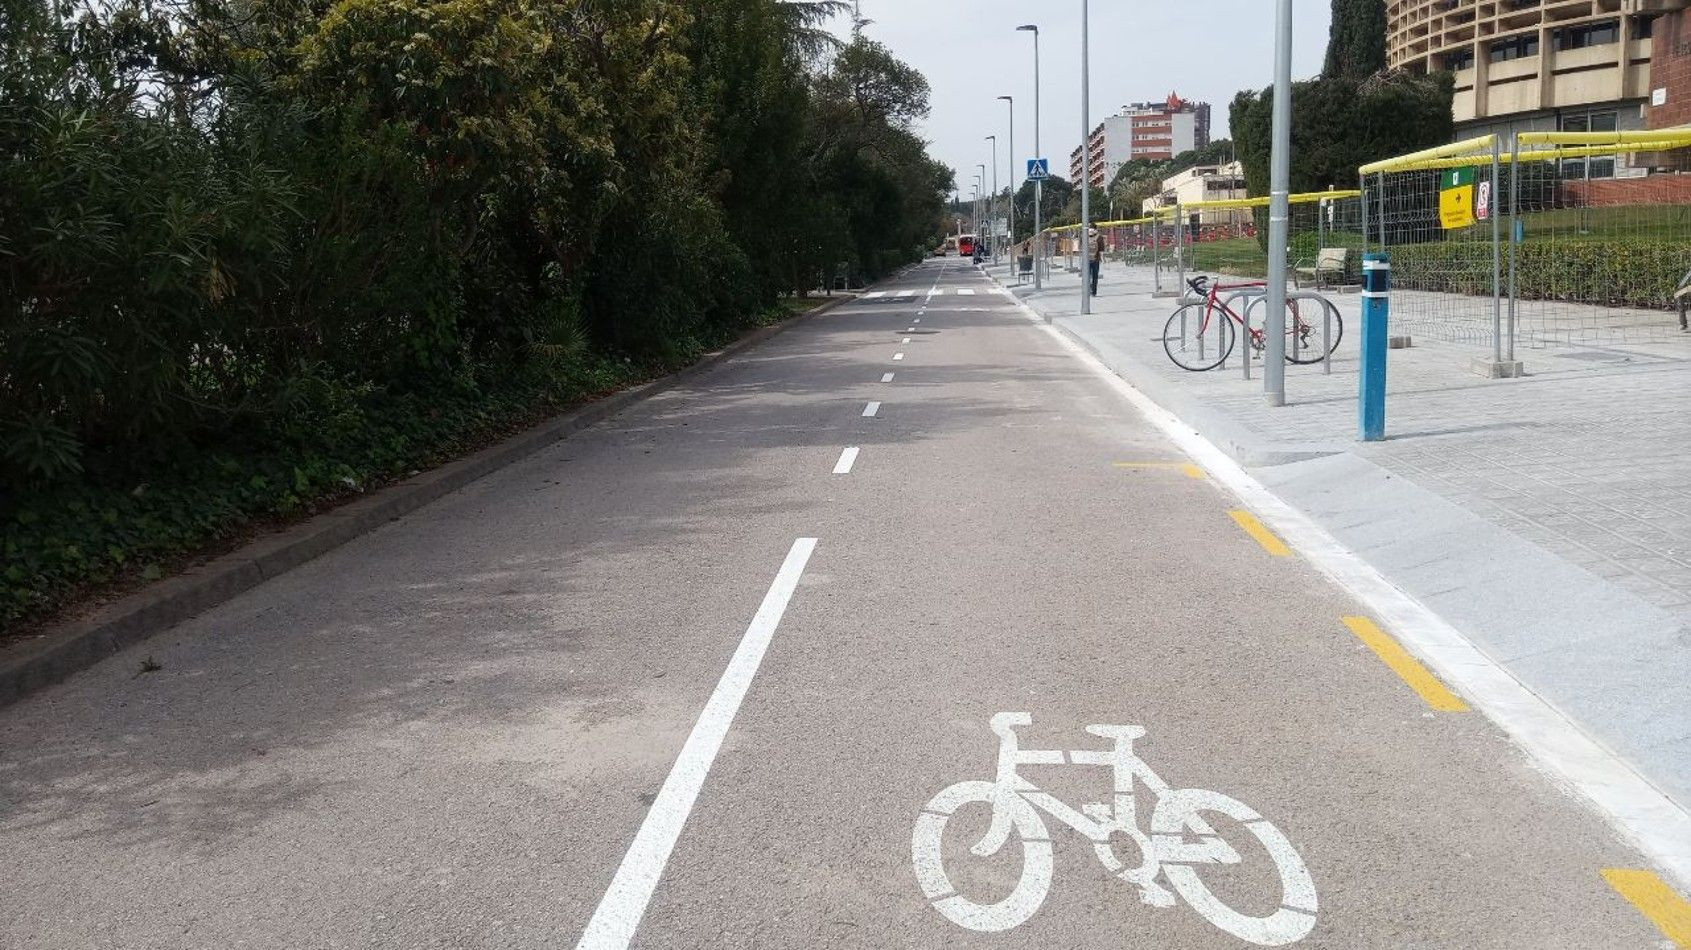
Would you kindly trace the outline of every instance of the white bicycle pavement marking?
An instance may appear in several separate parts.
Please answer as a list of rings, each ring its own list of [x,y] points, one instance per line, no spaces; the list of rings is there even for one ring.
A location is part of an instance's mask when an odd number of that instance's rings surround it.
[[[1282,832],[1250,807],[1221,793],[1200,789],[1173,789],[1131,750],[1133,741],[1146,735],[1140,725],[1087,725],[1086,732],[1114,742],[1113,750],[1023,750],[1014,731],[1033,722],[1030,713],[1001,711],[990,719],[999,743],[997,774],[993,780],[961,781],[935,794],[918,817],[912,836],[912,860],[919,886],[934,908],[953,923],[972,931],[997,932],[1013,929],[1032,917],[1042,905],[1053,881],[1053,847],[1041,811],[1090,840],[1096,856],[1111,874],[1138,887],[1143,904],[1161,909],[1176,906],[1177,895],[1211,924],[1240,940],[1262,946],[1283,946],[1303,940],[1315,927],[1318,903],[1314,882],[1305,863]],[[991,823],[984,837],[967,851],[977,857],[992,858],[1015,836],[1022,842],[1022,874],[1010,894],[995,902],[979,903],[957,893],[944,866],[944,830],[955,811],[971,803],[990,806]],[[1221,902],[1199,876],[1202,866],[1239,864],[1244,858],[1217,834],[1201,812],[1237,821],[1264,847],[1275,866],[1281,892],[1278,908],[1262,918],[1241,913]],[[1077,811],[1018,774],[1023,766],[1108,766],[1115,783],[1110,802],[1089,802]],[[1137,826],[1134,788],[1136,781],[1155,797],[1148,834]],[[1125,840],[1133,843],[1138,863],[1124,862],[1116,849]]]
[[[699,793],[818,541],[814,538],[800,538],[793,543],[777,575],[688,738],[577,945],[577,950],[623,950],[631,941]]]

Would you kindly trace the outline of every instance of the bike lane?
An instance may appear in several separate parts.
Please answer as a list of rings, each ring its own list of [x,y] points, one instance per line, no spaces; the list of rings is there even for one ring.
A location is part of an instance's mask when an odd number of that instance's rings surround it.
[[[855,318],[938,331],[911,340],[874,418],[841,414],[842,446],[877,430],[879,446],[832,493],[841,518],[818,542],[678,838],[631,944],[640,947],[940,946],[1219,947],[1301,939],[1301,947],[1659,947],[1663,936],[1603,882],[1602,869],[1646,865],[1579,801],[1543,775],[1480,714],[1432,706],[1344,624],[1365,611],[1295,556],[1278,556],[1231,517],[1238,502],[1181,466],[1187,460],[1079,363],[978,281],[941,283],[945,295]],[[948,919],[924,893],[911,839],[935,795],[959,782],[994,779],[999,744],[988,720],[1008,711],[1032,716],[1017,732],[1023,749],[1107,751],[1112,742],[1085,731],[1090,724],[1143,726],[1135,755],[1171,788],[1209,790],[1253,808],[1297,852],[1281,875],[1264,844],[1241,822],[1211,815],[1215,831],[1243,857],[1238,865],[1181,864],[1157,879],[1178,898],[1171,908],[1144,903],[1139,887],[1110,875],[1086,838],[1048,811],[1039,811],[1052,855],[1047,893],[1024,880],[1024,853],[1016,835],[990,858],[968,852],[989,828],[986,804],[963,805],[945,823],[936,863],[962,897],[987,905],[1026,886],[1031,916],[1002,912],[964,921],[1009,930],[983,933]],[[1073,809],[1111,798],[1111,769],[1071,763],[1022,767],[1021,776]],[[1194,878],[1240,916],[1261,919],[1289,902],[1275,926],[1233,922],[1212,904],[1206,917]],[[1311,929],[1299,921],[1308,897],[1283,891],[1307,867],[1317,904]],[[1159,797],[1138,785],[1137,826],[1149,833]],[[1128,866],[1140,863],[1131,836],[1116,849]]]

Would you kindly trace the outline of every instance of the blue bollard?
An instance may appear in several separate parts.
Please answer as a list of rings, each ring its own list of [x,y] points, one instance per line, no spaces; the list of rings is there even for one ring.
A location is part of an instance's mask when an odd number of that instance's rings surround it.
[[[1385,437],[1385,406],[1389,341],[1389,312],[1390,270],[1389,255],[1384,252],[1364,255],[1362,266],[1363,289],[1362,294],[1361,364],[1359,388],[1359,417],[1360,437],[1362,441],[1382,441]]]

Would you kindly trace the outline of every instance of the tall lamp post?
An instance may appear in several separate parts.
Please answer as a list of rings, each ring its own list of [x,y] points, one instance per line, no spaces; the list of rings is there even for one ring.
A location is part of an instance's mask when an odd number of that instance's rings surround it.
[[[1009,238],[1013,245],[1015,229],[1015,203],[1019,190],[1016,169],[1017,156],[1014,144],[1014,96],[998,96],[999,100],[1007,102],[1009,109],[1009,139],[1008,144],[1011,161],[1010,179],[1011,189],[1010,199],[1008,203]],[[1012,271],[1019,275],[1016,258],[1013,252],[1012,257]]]
[[[1081,311],[1082,315],[1091,313],[1091,240],[1088,232],[1091,220],[1089,196],[1091,188],[1092,154],[1090,142],[1089,95],[1089,21],[1088,0],[1082,0],[1081,23],[1081,100],[1082,144],[1081,219],[1078,233],[1083,247],[1081,277]]]
[[[1042,157],[1040,141],[1040,72],[1039,27],[1034,24],[1027,24],[1016,27],[1017,31],[1027,31],[1033,33],[1034,45],[1034,115],[1035,157]],[[1034,232],[1036,244],[1034,275],[1036,291],[1042,289],[1042,271],[1044,264],[1045,241],[1042,234],[1042,180],[1035,179]]]
[[[981,239],[981,235],[985,232],[986,218],[988,211],[988,203],[986,198],[989,179],[985,163],[978,163],[981,199],[981,227],[977,228],[977,247]]]
[[[999,188],[997,176],[998,168],[997,137],[995,134],[984,137],[992,143],[992,197],[988,207],[989,223],[989,228],[992,234],[993,250],[993,262],[995,266],[1000,262],[999,236],[996,229],[997,221],[996,206],[999,199]]]
[[[1267,291],[1265,327],[1264,381],[1266,400],[1272,407],[1285,405],[1284,361],[1285,357],[1286,287],[1289,220],[1289,174],[1291,117],[1292,0],[1279,0],[1277,7],[1275,61],[1275,82],[1273,100]]]

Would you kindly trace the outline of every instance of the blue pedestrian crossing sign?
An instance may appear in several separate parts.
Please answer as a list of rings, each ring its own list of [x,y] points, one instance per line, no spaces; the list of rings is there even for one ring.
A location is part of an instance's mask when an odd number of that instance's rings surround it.
[[[1049,160],[1044,158],[1027,159],[1027,179],[1042,180],[1049,178]]]

